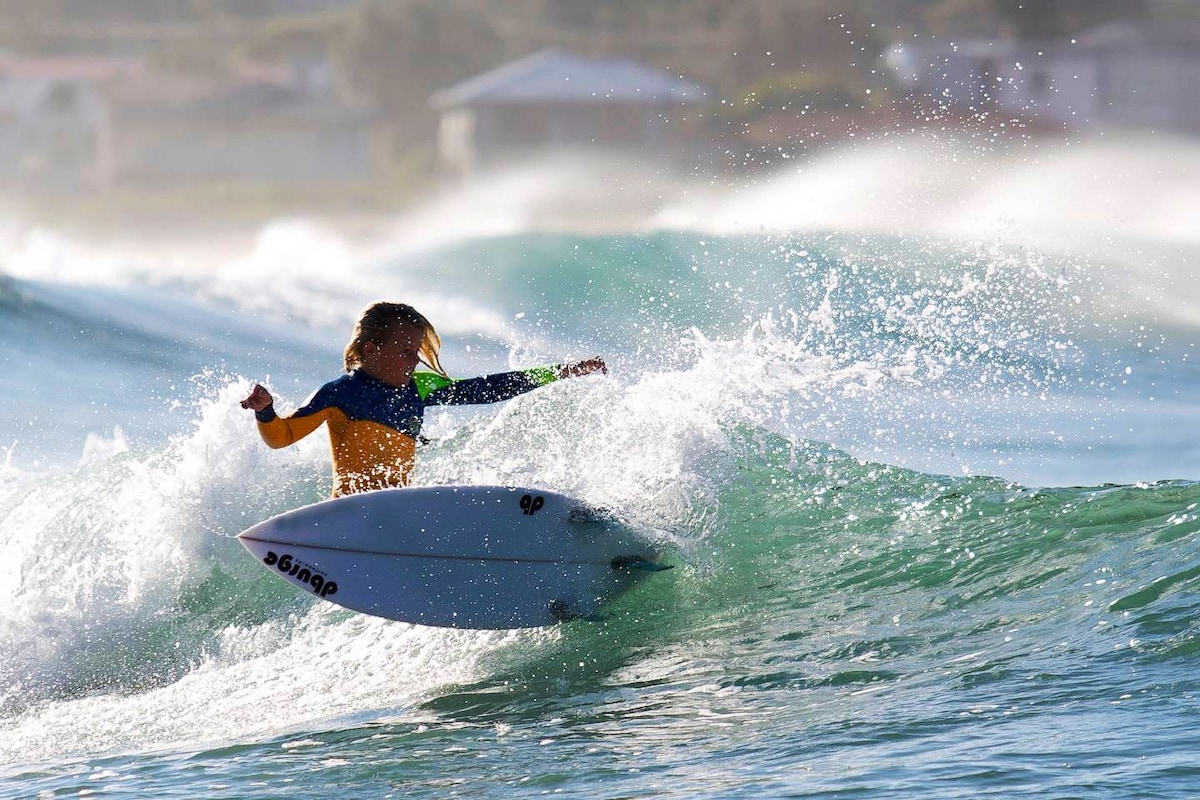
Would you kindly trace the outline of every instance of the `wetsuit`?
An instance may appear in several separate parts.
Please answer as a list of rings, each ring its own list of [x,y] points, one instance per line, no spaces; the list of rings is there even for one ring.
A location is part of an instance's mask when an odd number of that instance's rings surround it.
[[[326,423],[329,429],[334,477],[333,496],[408,484],[415,459],[415,450],[426,406],[480,404],[506,400],[556,380],[558,367],[544,367],[455,381],[433,373],[416,373],[406,387],[398,388],[357,369],[322,386],[298,409],[286,417],[277,416],[272,406],[256,413],[259,433],[272,449],[288,446]]]

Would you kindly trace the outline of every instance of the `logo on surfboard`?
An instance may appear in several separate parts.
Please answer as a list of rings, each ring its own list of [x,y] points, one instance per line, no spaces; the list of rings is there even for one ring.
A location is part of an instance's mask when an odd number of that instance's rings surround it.
[[[329,580],[324,574],[299,561],[289,554],[279,555],[272,551],[268,551],[267,555],[262,560],[268,566],[275,566],[280,572],[309,586],[314,593],[321,597],[329,597],[337,592],[337,583]]]
[[[531,516],[543,507],[545,501],[541,495],[535,496],[528,494],[524,494],[520,501],[520,506],[524,514]]]

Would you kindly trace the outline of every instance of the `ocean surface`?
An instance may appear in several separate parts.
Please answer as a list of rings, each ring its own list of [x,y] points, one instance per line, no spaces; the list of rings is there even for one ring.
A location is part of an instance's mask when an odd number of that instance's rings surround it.
[[[529,171],[439,199],[366,245],[312,222],[279,220],[233,259],[112,251],[39,229],[9,236],[0,274],[0,797],[140,798],[734,798],[1189,798],[1200,792],[1200,318],[1200,144],[1159,139],[986,149],[917,140],[863,146],[750,180],[687,187],[632,226],[596,222],[580,234],[540,224],[546,211],[582,203],[569,170]],[[263,517],[327,497],[331,482],[323,433],[280,452],[266,449],[238,400],[262,380],[287,410],[340,371],[341,351],[359,309],[377,297],[413,302],[440,328],[446,368],[459,377],[603,354],[611,374],[556,383],[498,406],[430,411],[416,482],[538,485],[614,508],[660,541],[672,565],[612,604],[604,620],[510,633],[426,629],[351,613],[291,589],[257,564],[232,537]],[[613,172],[599,203],[641,189]]]

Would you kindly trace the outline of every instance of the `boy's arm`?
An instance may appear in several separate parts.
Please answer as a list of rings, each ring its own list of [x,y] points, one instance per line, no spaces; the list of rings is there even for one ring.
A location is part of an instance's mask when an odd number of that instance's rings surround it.
[[[458,405],[492,403],[507,400],[557,380],[560,373],[560,366],[550,366],[508,372],[461,380],[452,380],[425,373],[413,376],[425,405]]]
[[[454,380],[432,373],[416,373],[413,378],[419,394],[426,405],[454,405],[488,403],[503,401],[563,378],[582,376],[596,372],[607,373],[607,367],[602,358],[595,357],[584,361],[559,365],[550,365],[462,380]]]
[[[289,445],[309,434],[327,419],[329,409],[315,402],[320,393],[316,393],[304,407],[285,418],[278,417],[273,406],[273,397],[263,386],[256,384],[248,397],[241,402],[241,407],[254,410],[260,436],[268,446],[278,449]]]

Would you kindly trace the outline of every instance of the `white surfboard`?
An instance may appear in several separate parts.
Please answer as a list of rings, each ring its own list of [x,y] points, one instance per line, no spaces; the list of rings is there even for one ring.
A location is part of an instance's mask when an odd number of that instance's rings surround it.
[[[557,493],[534,489],[491,486],[432,486],[381,490],[345,496],[290,511],[253,526],[237,536],[241,543],[277,576],[314,595],[356,611],[415,624],[461,628],[496,629],[544,626],[571,619],[595,617],[602,606],[647,574],[662,569],[653,546],[605,512]]]

